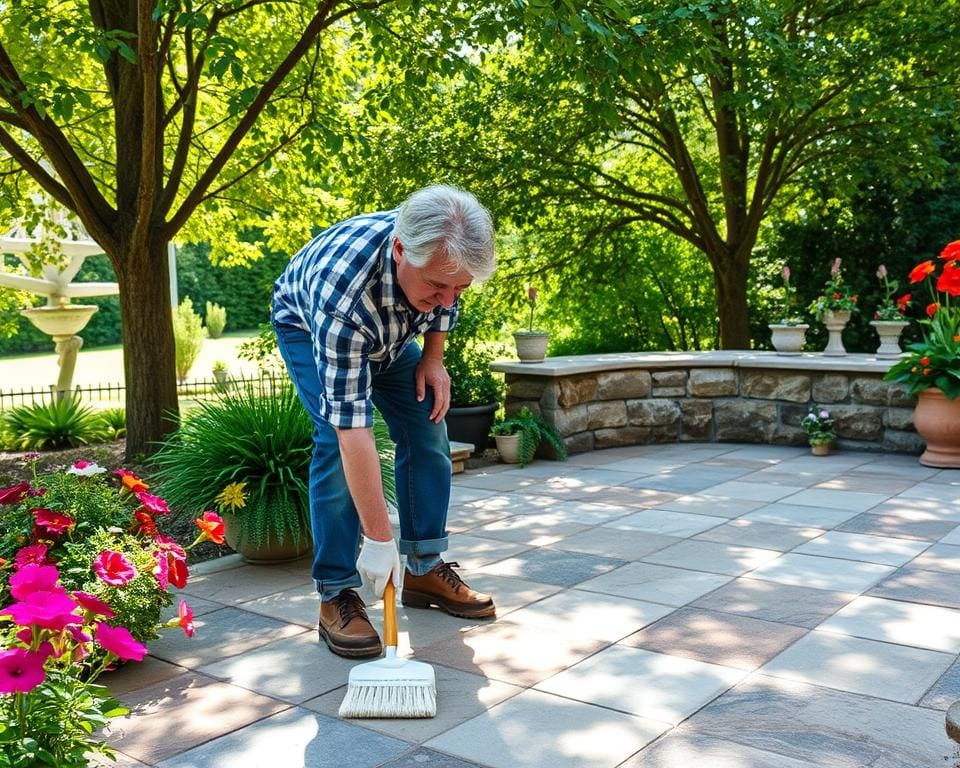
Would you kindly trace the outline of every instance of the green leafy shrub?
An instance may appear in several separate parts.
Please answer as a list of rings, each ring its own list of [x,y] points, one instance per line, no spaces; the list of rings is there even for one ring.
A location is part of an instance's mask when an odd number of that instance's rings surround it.
[[[125,409],[121,407],[114,407],[97,411],[96,415],[103,424],[105,432],[112,441],[126,436],[126,420]]]
[[[458,321],[447,337],[444,352],[444,365],[451,380],[451,396],[450,403],[452,407],[462,407],[484,405],[503,400],[504,382],[488,368],[494,357],[493,350],[483,343],[480,335],[484,321],[483,315],[468,301],[461,297]]]
[[[34,403],[28,406],[19,406],[3,412],[4,426],[15,449],[32,450],[55,450],[111,440],[107,426],[90,406],[82,406],[79,398],[65,397],[48,403]]]
[[[225,308],[215,303],[207,301],[205,322],[208,334],[210,338],[216,339],[222,336],[226,323],[227,312]]]
[[[183,300],[174,312],[173,319],[173,325],[175,340],[175,361],[177,377],[181,383],[185,381],[190,370],[200,353],[205,335],[202,320],[193,310],[193,304],[189,297]]]
[[[280,545],[287,541],[299,544],[303,536],[310,536],[308,482],[309,465],[312,453],[312,423],[291,385],[283,385],[271,394],[262,394],[248,386],[214,401],[198,403],[198,408],[184,416],[177,430],[152,459],[157,469],[155,476],[158,490],[180,512],[197,515],[204,510],[220,508],[239,523],[238,539],[255,547],[266,543],[272,536]],[[392,448],[382,424],[376,429],[387,499],[396,502],[393,487]]]
[[[531,462],[541,442],[547,442],[553,449],[558,459],[563,460],[568,456],[562,437],[553,425],[546,422],[524,406],[518,413],[495,424],[492,429],[493,435],[519,435],[518,463],[523,466]]]

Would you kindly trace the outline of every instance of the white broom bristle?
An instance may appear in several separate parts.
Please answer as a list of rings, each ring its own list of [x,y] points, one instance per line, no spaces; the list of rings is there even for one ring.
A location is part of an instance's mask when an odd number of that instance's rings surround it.
[[[387,646],[385,658],[356,666],[350,672],[347,691],[339,711],[339,716],[347,718],[427,718],[436,716],[436,696],[435,673],[430,665],[411,660],[396,658],[396,647]]]
[[[436,714],[436,686],[425,682],[383,681],[379,683],[361,683],[349,685],[339,711],[339,717],[358,718],[433,718]]]

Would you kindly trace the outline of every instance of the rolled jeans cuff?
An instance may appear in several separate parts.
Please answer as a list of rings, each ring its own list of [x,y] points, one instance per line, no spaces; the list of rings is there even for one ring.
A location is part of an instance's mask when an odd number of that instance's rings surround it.
[[[433,555],[438,555],[448,548],[448,537],[445,536],[441,538],[428,540],[420,540],[416,541],[400,539],[398,544],[399,552],[404,555],[422,557]]]

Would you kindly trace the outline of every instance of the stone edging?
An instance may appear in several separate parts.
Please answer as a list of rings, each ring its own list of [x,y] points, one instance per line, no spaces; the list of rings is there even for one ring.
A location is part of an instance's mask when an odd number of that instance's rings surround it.
[[[917,453],[924,447],[912,424],[915,401],[901,385],[883,381],[883,376],[894,361],[860,353],[831,358],[815,352],[785,357],[769,351],[623,353],[551,358],[535,365],[503,360],[491,364],[491,369],[505,374],[508,392],[505,411],[510,415],[526,405],[559,429],[570,453],[614,446],[663,442],[714,441],[804,445],[807,437],[798,424],[813,403],[827,406],[836,419],[839,447]]]

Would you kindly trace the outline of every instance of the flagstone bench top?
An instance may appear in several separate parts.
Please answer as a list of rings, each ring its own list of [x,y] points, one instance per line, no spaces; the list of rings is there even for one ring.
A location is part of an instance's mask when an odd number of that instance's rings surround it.
[[[523,363],[513,360],[499,360],[491,363],[490,368],[498,372],[528,376],[554,378],[593,372],[630,369],[657,369],[667,367],[714,367],[769,368],[789,370],[826,371],[842,371],[884,374],[896,360],[877,358],[874,354],[852,353],[842,356],[828,356],[813,352],[790,356],[780,355],[773,351],[731,350],[712,351],[674,351],[619,353],[551,357],[538,364]]]

